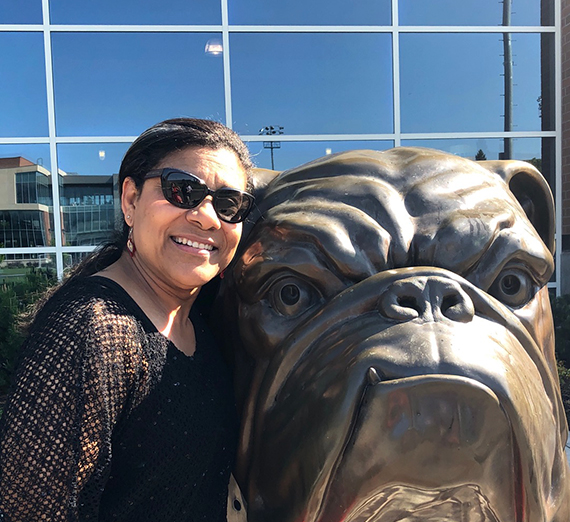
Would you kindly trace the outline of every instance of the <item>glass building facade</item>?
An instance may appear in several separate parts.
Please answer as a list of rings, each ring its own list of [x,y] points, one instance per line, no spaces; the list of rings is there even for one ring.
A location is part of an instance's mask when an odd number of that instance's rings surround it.
[[[15,263],[50,265],[58,274],[110,234],[119,216],[116,181],[120,161],[130,142],[147,127],[168,117],[191,116],[216,119],[237,130],[248,144],[258,167],[285,170],[329,153],[360,148],[381,150],[401,145],[433,147],[471,158],[530,160],[541,169],[559,200],[561,188],[561,101],[560,0],[326,0],[274,2],[259,0],[100,0],[91,3],[72,0],[21,0],[0,3],[0,182],[8,189],[0,192],[0,274]],[[557,271],[550,286],[560,290],[560,261],[557,257]]]

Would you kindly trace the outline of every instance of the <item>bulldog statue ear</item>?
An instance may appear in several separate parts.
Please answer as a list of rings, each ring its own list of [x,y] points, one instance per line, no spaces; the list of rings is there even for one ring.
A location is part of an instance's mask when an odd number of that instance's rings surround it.
[[[280,171],[275,171],[270,169],[254,168],[251,173],[251,182],[249,190],[255,197],[257,203],[262,200],[268,185],[276,176],[280,174]],[[258,205],[256,204],[245,222],[242,234],[242,238],[246,238],[252,228],[260,217],[260,213]]]
[[[528,162],[513,160],[504,160],[500,161],[482,161],[477,163],[497,174],[508,184],[509,188],[521,205],[527,216],[552,254],[554,254],[555,244],[554,236],[555,232],[555,214],[553,197],[549,185],[536,168]]]
[[[261,199],[264,193],[267,186],[280,172],[268,169],[259,168],[255,168],[252,172],[252,190],[253,194],[257,199]]]

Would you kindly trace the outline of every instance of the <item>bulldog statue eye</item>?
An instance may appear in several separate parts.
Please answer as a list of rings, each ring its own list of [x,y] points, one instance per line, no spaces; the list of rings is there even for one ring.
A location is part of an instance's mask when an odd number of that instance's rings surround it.
[[[519,307],[527,303],[531,298],[533,293],[534,283],[529,274],[518,269],[511,268],[503,271],[490,287],[489,292],[492,296],[508,306],[513,307]]]
[[[320,293],[312,285],[305,281],[292,277],[286,277],[274,283],[270,290],[270,301],[274,309],[280,314],[287,317],[291,317],[299,315],[310,308],[321,299]]]
[[[283,286],[280,291],[280,298],[283,304],[287,306],[293,306],[298,303],[301,296],[300,288],[296,285],[291,283]]]

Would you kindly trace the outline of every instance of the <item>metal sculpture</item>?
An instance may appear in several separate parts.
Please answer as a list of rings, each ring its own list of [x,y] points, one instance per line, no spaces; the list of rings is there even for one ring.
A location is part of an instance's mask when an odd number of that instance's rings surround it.
[[[570,518],[570,472],[564,452],[567,430],[556,371],[552,320],[546,284],[553,273],[554,225],[553,200],[546,182],[535,168],[521,161],[476,162],[429,149],[398,148],[383,152],[355,151],[332,155],[282,173],[258,190],[260,217],[247,236],[236,262],[223,279],[221,301],[231,345],[242,344],[235,353],[236,388],[243,417],[237,477],[247,498],[250,522],[445,522],[568,522]]]

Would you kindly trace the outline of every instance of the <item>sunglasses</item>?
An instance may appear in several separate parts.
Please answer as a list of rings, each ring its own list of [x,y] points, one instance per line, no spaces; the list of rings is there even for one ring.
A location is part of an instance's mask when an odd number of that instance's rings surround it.
[[[149,171],[144,178],[148,179],[160,177],[163,194],[166,200],[177,207],[185,209],[191,209],[196,207],[208,196],[212,196],[214,209],[220,220],[230,223],[238,223],[244,221],[254,205],[255,198],[251,194],[232,188],[223,188],[213,191],[201,179],[190,173],[174,168],[165,168]]]

